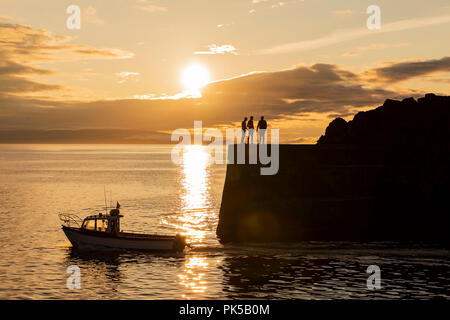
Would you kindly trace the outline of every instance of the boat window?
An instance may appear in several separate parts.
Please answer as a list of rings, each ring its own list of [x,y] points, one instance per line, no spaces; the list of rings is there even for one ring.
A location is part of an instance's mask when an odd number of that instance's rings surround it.
[[[106,220],[101,219],[103,220],[97,220],[97,230],[99,231],[106,232],[107,230],[108,224],[108,220],[104,219]]]
[[[85,221],[83,225],[85,229],[91,230],[95,230],[95,220],[88,220],[86,221]]]

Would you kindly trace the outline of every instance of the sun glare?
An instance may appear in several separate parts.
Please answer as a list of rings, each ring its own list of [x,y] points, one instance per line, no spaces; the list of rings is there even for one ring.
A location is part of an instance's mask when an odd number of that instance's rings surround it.
[[[196,92],[200,90],[204,86],[208,83],[209,79],[209,74],[207,69],[201,65],[195,64],[189,66],[184,69],[182,76],[182,81],[187,91]]]

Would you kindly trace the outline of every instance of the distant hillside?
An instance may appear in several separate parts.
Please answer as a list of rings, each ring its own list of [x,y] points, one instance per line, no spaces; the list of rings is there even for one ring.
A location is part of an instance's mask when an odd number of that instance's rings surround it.
[[[77,130],[0,130],[0,143],[6,143],[10,144],[19,143],[29,143],[56,144],[60,143],[89,144],[150,144],[166,143],[170,142],[170,138],[169,134],[148,131],[138,130],[103,129],[81,129]]]

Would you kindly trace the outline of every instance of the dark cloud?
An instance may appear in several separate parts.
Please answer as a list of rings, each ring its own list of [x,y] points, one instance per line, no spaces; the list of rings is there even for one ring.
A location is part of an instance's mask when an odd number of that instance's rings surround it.
[[[31,93],[60,90],[65,89],[61,85],[41,83],[35,80],[28,79],[26,76],[31,75],[45,75],[52,74],[54,71],[37,68],[31,64],[45,60],[53,61],[92,58],[104,58],[108,59],[130,57],[131,53],[122,51],[117,49],[99,49],[89,46],[80,44],[68,43],[71,39],[68,37],[59,36],[47,31],[20,24],[0,23],[0,94],[3,94],[0,99],[5,99],[12,94],[24,97],[19,104],[26,103],[26,96]],[[43,100],[38,106],[46,103]],[[3,109],[7,107],[1,106]]]
[[[383,81],[396,82],[407,80],[416,77],[438,72],[450,72],[450,57],[444,57],[440,59],[433,59],[417,61],[410,61],[397,63],[393,63],[387,66],[373,69],[368,71],[368,74],[375,74],[378,79]]]
[[[3,60],[4,61],[0,61],[0,76],[5,75],[17,75],[32,74],[43,75],[52,74],[53,72],[49,70],[40,69],[29,66],[28,66],[11,61],[7,61]]]
[[[212,104],[218,100],[225,101],[228,110],[236,109],[236,112],[243,110],[249,111],[254,110],[265,113],[273,117],[278,117],[291,114],[310,112],[317,112],[321,113],[332,111],[337,112],[344,111],[351,107],[359,107],[376,104],[383,101],[384,97],[393,95],[393,93],[387,90],[369,87],[359,79],[358,75],[330,64],[316,64],[310,67],[300,66],[293,69],[267,73],[257,73],[225,81],[217,82],[208,86],[204,92],[204,101]]]
[[[215,126],[239,121],[244,115],[265,116],[269,119],[286,119],[314,112],[323,113],[327,112],[346,113],[350,110],[382,103],[386,97],[394,97],[393,93],[387,90],[367,87],[360,81],[358,75],[334,65],[324,64],[317,64],[309,67],[300,66],[293,69],[274,72],[256,73],[228,80],[212,83],[203,89],[203,97],[198,99],[160,100],[127,100],[80,102],[67,102],[30,99],[22,99],[19,103],[17,97],[5,96],[0,101],[0,106],[11,111],[0,117],[0,125],[15,128],[71,129],[87,128],[141,129],[161,131],[192,127],[194,120],[203,120],[205,126]]]
[[[56,35],[46,30],[36,29],[26,25],[5,23],[0,23],[0,35],[1,55],[13,61],[24,62],[34,62],[40,60],[73,60],[91,58],[125,58],[133,56],[133,53],[117,49],[100,49],[86,45],[73,43],[69,43],[72,39],[69,37]]]
[[[381,82],[368,83],[366,75],[355,73],[333,64],[317,64],[310,66],[299,66],[286,70],[254,73],[231,79],[211,83],[202,90],[203,97],[198,99],[124,100],[104,100],[87,102],[71,101],[63,101],[42,97],[45,91],[64,89],[60,86],[40,83],[25,77],[29,75],[45,75],[52,71],[39,69],[32,66],[33,62],[56,56],[59,60],[65,55],[98,55],[107,57],[122,56],[116,52],[79,45],[67,44],[68,39],[54,35],[48,32],[21,25],[0,24],[0,94],[0,129],[14,130],[19,129],[58,129],[62,130],[95,129],[108,129],[143,130],[155,132],[169,132],[177,128],[191,128],[194,120],[202,120],[205,127],[227,125],[237,122],[244,116],[254,115],[256,117],[263,115],[270,121],[277,119],[289,120],[314,113],[331,113],[336,116],[348,114],[362,108],[379,105],[387,98],[402,98],[398,94],[378,86]],[[404,78],[407,73],[410,77],[443,69],[449,58],[444,58],[420,67],[421,72],[414,73],[407,65],[414,62],[393,64],[376,70],[385,77],[396,78],[394,69]],[[35,98],[30,95],[38,92],[41,98]]]
[[[58,85],[46,84],[41,83],[27,79],[22,77],[8,76],[4,76],[0,75],[0,93],[12,93],[21,94],[31,92],[47,91],[52,90],[56,90],[63,89],[63,87]]]
[[[62,86],[56,85],[43,84],[35,81],[24,78],[23,75],[27,75],[31,74],[38,75],[45,75],[53,73],[52,71],[40,69],[10,61],[0,61],[0,93],[12,93],[21,94],[31,92],[54,90],[62,89]]]

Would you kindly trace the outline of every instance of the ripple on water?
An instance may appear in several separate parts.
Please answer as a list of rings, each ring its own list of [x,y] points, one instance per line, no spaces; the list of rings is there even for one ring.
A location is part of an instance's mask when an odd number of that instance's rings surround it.
[[[24,146],[16,148],[0,146],[0,195],[2,202],[0,213],[0,299],[243,299],[413,299],[450,298],[450,264],[449,251],[436,244],[413,243],[406,245],[390,242],[358,244],[347,242],[311,242],[295,244],[279,244],[228,246],[219,245],[215,235],[226,166],[209,165],[201,148],[190,149],[181,166],[174,165],[170,160],[170,146]],[[124,214],[123,229],[162,233],[187,233],[193,240],[193,248],[181,254],[152,254],[132,252],[117,252],[89,253],[73,251],[60,229],[60,225],[56,213],[63,212],[85,215],[102,210],[104,187],[112,190],[114,199],[120,200]],[[366,288],[367,267],[373,263],[381,267],[382,289],[373,291]],[[67,266],[78,265],[81,270],[81,290],[69,290],[66,286]]]

